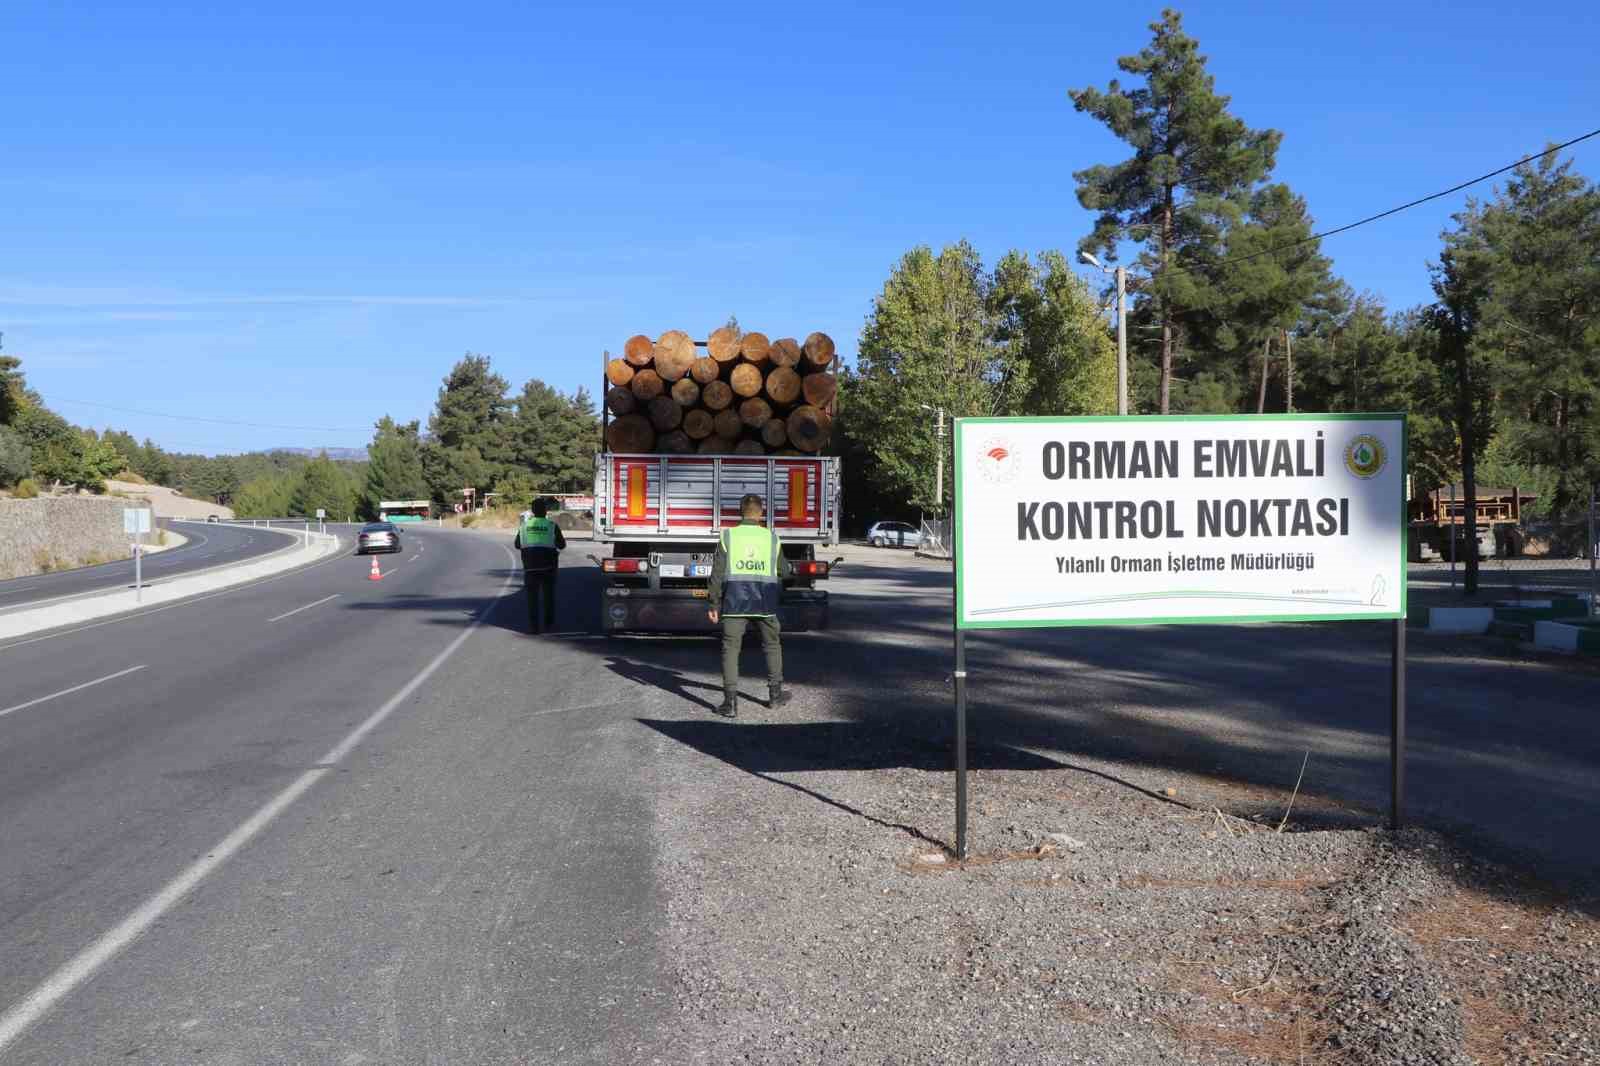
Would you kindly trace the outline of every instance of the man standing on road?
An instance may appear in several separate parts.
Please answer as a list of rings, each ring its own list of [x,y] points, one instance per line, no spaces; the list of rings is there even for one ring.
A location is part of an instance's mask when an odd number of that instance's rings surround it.
[[[709,583],[709,619],[722,626],[722,662],[724,701],[715,713],[728,718],[737,718],[739,662],[742,641],[748,625],[753,622],[759,631],[767,666],[770,708],[782,706],[793,697],[783,690],[782,659],[778,613],[783,578],[793,569],[783,555],[778,534],[762,525],[764,505],[760,496],[749,494],[740,499],[741,524],[723,532],[716,551]]]
[[[531,512],[524,520],[515,538],[515,544],[520,550],[524,572],[530,632],[539,633],[555,624],[555,595],[559,564],[559,552],[567,546],[561,528],[547,517],[548,501],[542,498],[534,501]],[[543,597],[542,621],[538,600]]]

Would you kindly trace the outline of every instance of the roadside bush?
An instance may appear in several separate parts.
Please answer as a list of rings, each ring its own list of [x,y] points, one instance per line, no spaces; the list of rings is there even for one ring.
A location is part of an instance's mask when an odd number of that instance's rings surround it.
[[[21,499],[29,499],[37,497],[40,493],[37,484],[30,478],[25,477],[18,482],[13,491],[13,497]]]
[[[9,427],[0,426],[0,487],[11,486],[29,477],[32,473],[30,449],[21,435]]]
[[[476,515],[468,513],[461,516],[460,521],[461,528],[470,528],[476,520]]]

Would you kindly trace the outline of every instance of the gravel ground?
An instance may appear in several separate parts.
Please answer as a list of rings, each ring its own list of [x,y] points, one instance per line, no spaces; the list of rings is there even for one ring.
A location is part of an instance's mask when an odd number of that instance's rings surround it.
[[[666,942],[676,962],[679,1024],[652,1061],[779,1064],[1090,1063],[1586,1063],[1600,1060],[1600,906],[1555,898],[1419,829],[1396,835],[1353,826],[1371,818],[1301,795],[1283,833],[1276,830],[1289,797],[1198,776],[1090,760],[974,772],[970,859],[957,864],[949,854],[953,788],[942,748],[908,749],[904,737],[886,730],[875,740],[804,697],[776,713],[750,704],[736,724],[695,713],[645,722],[660,734],[667,799],[658,813],[662,878],[671,903]]]

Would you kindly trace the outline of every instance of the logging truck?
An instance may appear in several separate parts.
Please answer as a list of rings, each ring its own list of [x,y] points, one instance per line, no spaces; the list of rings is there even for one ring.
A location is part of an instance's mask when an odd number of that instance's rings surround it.
[[[604,576],[600,617],[605,634],[710,632],[708,588],[714,553],[724,530],[740,523],[740,498],[751,493],[766,501],[766,524],[778,533],[793,569],[780,598],[780,618],[785,631],[824,629],[828,623],[828,593],[819,586],[831,569],[825,550],[839,543],[841,484],[839,458],[820,454],[829,441],[835,393],[832,340],[815,332],[804,343],[721,329],[701,343],[670,330],[655,341],[641,335],[627,341],[624,359],[606,360],[604,448],[595,458],[594,539],[611,547],[609,557],[594,557]]]

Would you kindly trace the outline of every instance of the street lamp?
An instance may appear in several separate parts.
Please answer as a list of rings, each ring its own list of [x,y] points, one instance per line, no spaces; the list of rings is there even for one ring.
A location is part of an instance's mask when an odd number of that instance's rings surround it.
[[[944,439],[945,434],[944,423],[946,413],[945,409],[923,403],[918,404],[921,409],[935,412],[937,417],[936,426],[936,446],[937,452],[936,475],[936,501],[938,506],[942,511],[943,501]]]
[[[1127,415],[1127,362],[1126,319],[1126,271],[1121,265],[1108,269],[1092,254],[1086,251],[1079,251],[1080,260],[1114,277],[1116,292],[1117,314],[1117,415]]]

